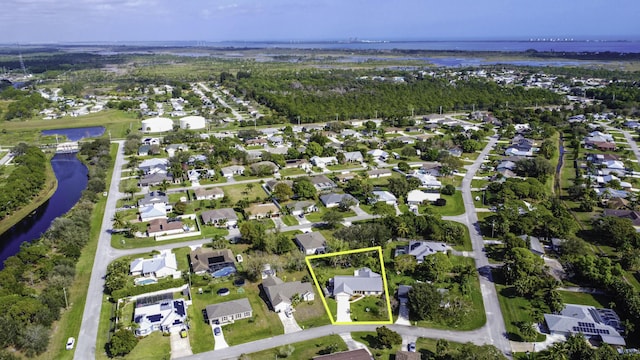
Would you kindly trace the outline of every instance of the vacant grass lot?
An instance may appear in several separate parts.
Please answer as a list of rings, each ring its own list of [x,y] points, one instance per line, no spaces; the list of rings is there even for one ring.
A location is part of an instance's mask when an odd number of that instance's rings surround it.
[[[561,296],[563,303],[568,304],[575,304],[593,306],[597,308],[609,308],[609,304],[612,300],[609,296],[596,294],[580,293],[564,291],[557,290],[558,294]]]
[[[465,213],[465,209],[464,204],[462,197],[462,193],[460,191],[456,191],[454,195],[441,195],[441,199],[442,198],[446,200],[446,206],[432,206],[430,207],[434,212],[443,216],[451,216],[460,215]]]
[[[291,345],[295,350],[287,358],[294,359],[311,359],[322,354],[322,351],[333,345],[335,346],[336,352],[348,350],[346,345],[339,335],[331,335],[328,336],[291,344]],[[254,353],[248,354],[248,358],[252,360],[268,360],[277,359],[279,353],[277,348],[274,348]]]
[[[239,200],[246,199],[251,202],[255,202],[257,198],[261,201],[267,198],[266,192],[264,190],[258,182],[253,183],[232,185],[222,187],[225,194],[225,196],[229,198],[231,203],[234,204]]]
[[[513,341],[524,341],[517,326],[518,323],[524,321],[532,323],[534,322],[531,312],[534,308],[530,300],[516,295],[514,287],[496,284],[496,289],[507,331],[508,338]],[[536,341],[544,341],[547,337],[543,334],[538,334]]]

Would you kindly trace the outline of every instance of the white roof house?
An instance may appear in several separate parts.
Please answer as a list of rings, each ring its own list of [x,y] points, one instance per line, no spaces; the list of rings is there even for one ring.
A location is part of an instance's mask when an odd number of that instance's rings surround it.
[[[204,117],[200,116],[188,116],[184,117],[179,120],[181,130],[182,129],[192,129],[190,130],[204,129],[206,126],[206,121]]]
[[[396,205],[397,203],[397,197],[388,191],[372,191],[372,198],[369,200],[373,203],[379,202],[380,201],[390,205]]]
[[[408,245],[396,247],[394,256],[398,256],[400,255],[407,254],[415,257],[418,263],[422,263],[425,257],[431,255],[435,254],[438,252],[446,252],[452,248],[445,243],[440,242],[424,241],[419,241],[411,240]]]
[[[325,167],[328,165],[337,164],[338,162],[337,158],[335,156],[327,157],[323,157],[315,156],[310,159],[310,160],[313,165],[320,167]]]
[[[146,222],[155,219],[159,219],[166,218],[167,212],[165,204],[160,203],[156,203],[156,204],[145,206],[139,209],[140,216],[141,222]]]
[[[134,276],[151,276],[159,278],[171,276],[175,279],[180,277],[181,272],[177,270],[177,263],[175,254],[170,251],[172,250],[163,250],[160,254],[156,254],[153,258],[149,259],[139,258],[133,260],[130,264],[130,274]]]
[[[350,162],[363,162],[364,160],[364,158],[361,152],[359,151],[355,151],[351,152],[344,152],[345,160],[345,161]]]
[[[170,118],[158,117],[147,119],[142,121],[142,131],[146,133],[155,133],[171,131],[173,128],[173,122]]]
[[[389,155],[387,152],[379,149],[374,149],[376,150],[371,150],[366,153],[369,154],[375,159],[378,159],[384,161],[388,159]]]
[[[408,205],[419,205],[427,201],[437,201],[440,197],[440,193],[429,193],[419,190],[411,190],[407,195],[407,201]]]
[[[598,340],[611,345],[622,346],[626,344],[624,339],[621,334],[623,328],[620,320],[618,316],[613,310],[607,309],[601,309],[589,306],[570,304],[566,304],[564,309],[558,314],[544,314],[545,320],[551,334],[567,335],[571,334],[582,333],[586,338]]]
[[[144,306],[136,307],[134,311],[134,321],[138,326],[135,331],[136,336],[145,336],[155,331],[159,330],[165,332],[178,331],[183,328],[187,317],[186,311],[187,305],[183,298],[176,300],[165,300],[159,303]]]
[[[167,172],[168,164],[168,159],[151,158],[153,159],[148,159],[139,164],[138,167],[142,172],[146,174],[165,173]]]
[[[435,177],[431,175],[427,174],[422,173],[424,172],[419,171],[415,171],[414,173],[409,175],[409,176],[417,178],[421,183],[421,187],[423,187],[429,189],[440,189],[442,186],[441,182]]]

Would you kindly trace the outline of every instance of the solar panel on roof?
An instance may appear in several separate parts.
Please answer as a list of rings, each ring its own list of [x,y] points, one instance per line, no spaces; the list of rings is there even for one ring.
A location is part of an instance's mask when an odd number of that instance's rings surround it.
[[[155,315],[150,315],[147,317],[150,322],[158,322],[162,319],[162,315],[160,314],[153,314]]]

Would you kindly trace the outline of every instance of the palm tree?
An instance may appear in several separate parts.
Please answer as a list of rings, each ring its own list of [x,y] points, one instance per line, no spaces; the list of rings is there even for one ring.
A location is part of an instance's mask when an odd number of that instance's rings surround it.
[[[113,222],[113,229],[120,229],[125,228],[126,224],[126,222],[124,218],[124,214],[121,212],[115,212],[112,220]]]
[[[400,222],[397,226],[396,231],[398,235],[398,236],[403,238],[407,236],[410,232],[410,230],[406,223],[402,222]]]
[[[545,351],[540,353],[537,357],[538,359],[549,360],[569,360],[568,354],[568,350],[565,342],[559,342],[555,343]]]

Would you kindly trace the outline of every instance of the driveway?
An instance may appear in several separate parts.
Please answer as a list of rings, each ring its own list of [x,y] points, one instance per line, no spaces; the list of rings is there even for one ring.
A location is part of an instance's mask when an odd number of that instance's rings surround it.
[[[298,325],[293,315],[290,316],[292,317],[287,317],[284,312],[280,311],[278,315],[284,327],[284,334],[292,333],[295,332],[302,331],[301,327]]]
[[[189,337],[183,338],[182,339],[179,332],[171,332],[170,335],[171,355],[171,359],[174,359],[183,357],[193,355],[192,350],[190,344]]]
[[[347,346],[350,351],[359,349],[363,349],[366,350],[371,356],[371,353],[369,349],[363,344],[353,339],[350,333],[346,332],[348,333],[340,333],[339,335],[343,340]]]
[[[356,214],[356,216],[365,216],[369,215],[357,205],[356,206],[352,206],[351,208]]]
[[[347,295],[339,295],[336,297],[337,307],[337,317],[336,322],[351,322],[349,296]]]
[[[307,225],[312,223],[307,219],[306,220],[306,215],[302,217],[296,216],[296,219],[300,225]]]
[[[229,346],[226,341],[224,337],[224,333],[221,326],[217,325],[212,325],[212,331],[214,335],[214,342],[215,340],[214,350],[218,350],[228,348]],[[215,332],[213,332],[215,327],[219,327],[221,331],[219,335],[215,335]]]
[[[409,318],[409,309],[407,304],[407,300],[402,300],[400,301],[398,318],[395,323],[395,324],[399,325],[403,325],[410,326],[411,324]]]

